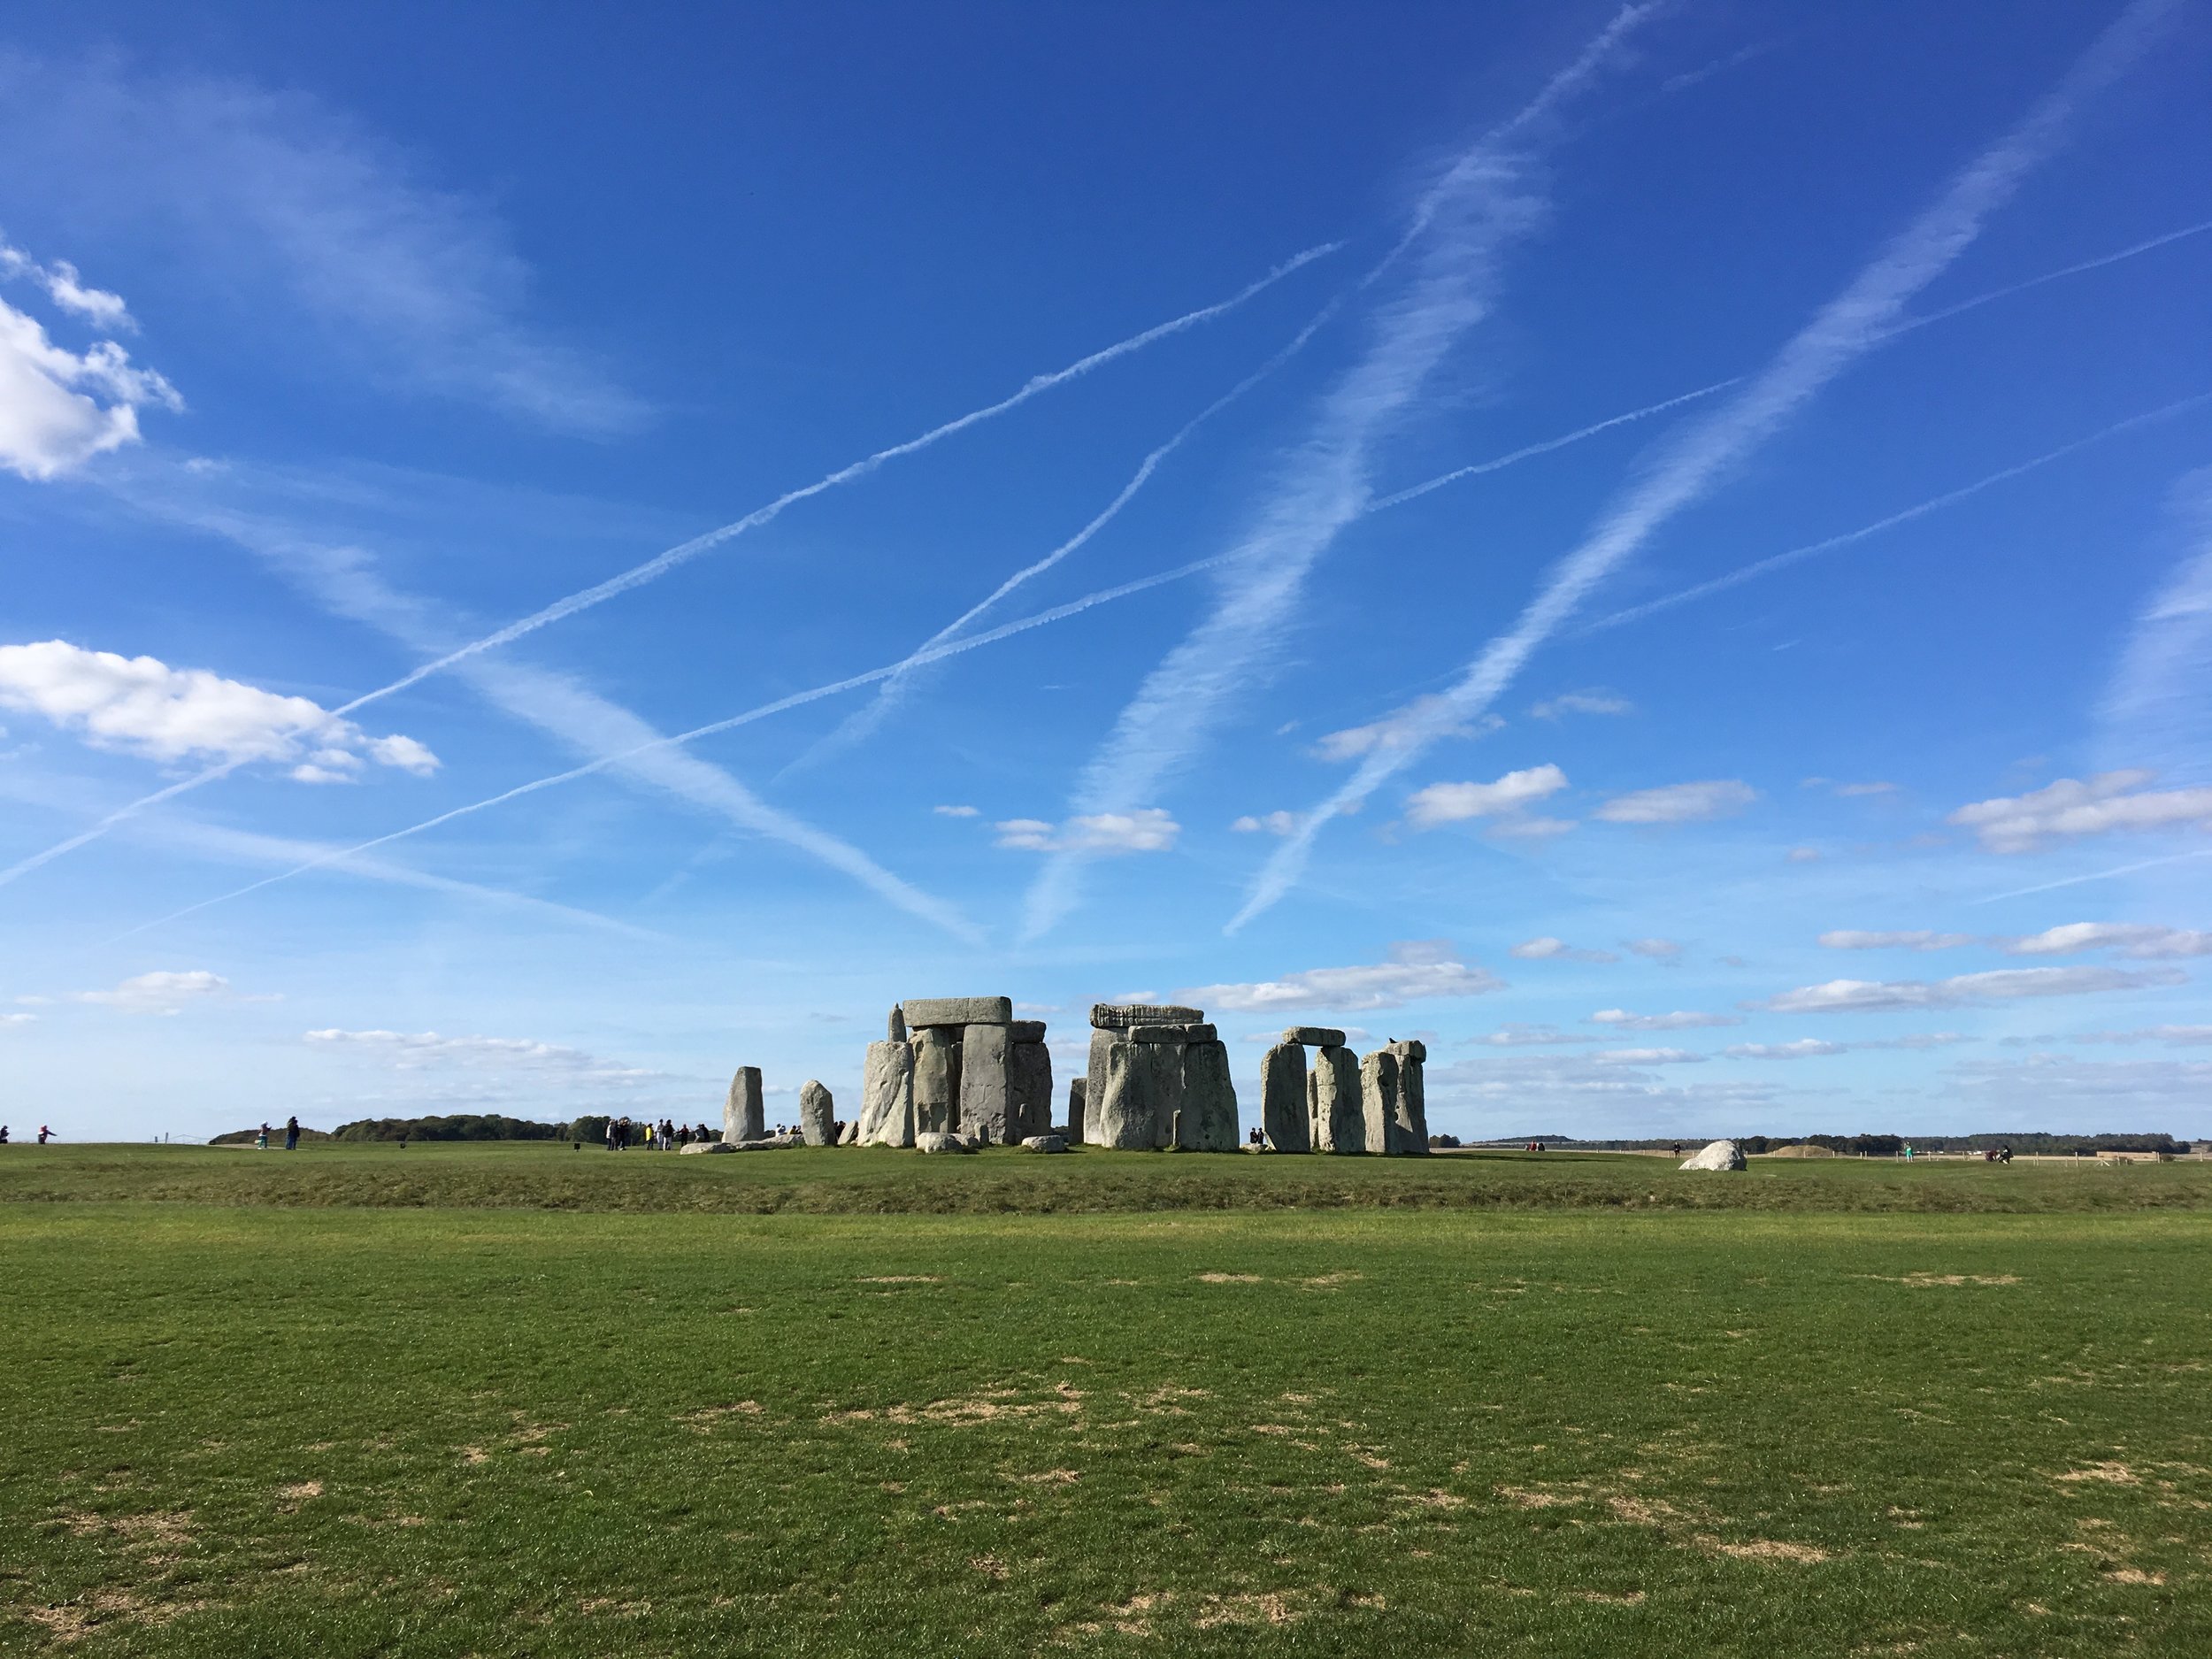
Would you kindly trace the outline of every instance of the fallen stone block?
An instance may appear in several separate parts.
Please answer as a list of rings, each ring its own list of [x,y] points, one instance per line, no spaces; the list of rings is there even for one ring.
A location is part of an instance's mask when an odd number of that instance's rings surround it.
[[[679,1149],[680,1155],[696,1155],[733,1153],[740,1149],[738,1145],[727,1141],[695,1141],[681,1146]]]
[[[915,1139],[915,1148],[926,1154],[966,1153],[972,1150],[961,1136],[943,1132],[932,1131],[918,1133]]]
[[[1071,1150],[1067,1140],[1059,1133],[1046,1133],[1027,1136],[1019,1143],[1024,1149],[1034,1153],[1064,1153]]]
[[[1732,1140],[1723,1139],[1713,1141],[1681,1164],[1678,1168],[1686,1171],[1740,1171],[1747,1168],[1747,1161],[1740,1145]]]

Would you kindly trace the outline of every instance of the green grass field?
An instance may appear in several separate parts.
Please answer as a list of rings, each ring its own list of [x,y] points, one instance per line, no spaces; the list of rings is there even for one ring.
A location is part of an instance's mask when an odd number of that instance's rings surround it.
[[[320,1148],[296,1155],[152,1148],[11,1148],[0,1157],[0,1651],[202,1655],[1187,1654],[1988,1655],[2212,1652],[2212,1168],[1758,1164],[1744,1177],[1686,1177],[1651,1159],[919,1158],[852,1151],[685,1159],[557,1148]]]

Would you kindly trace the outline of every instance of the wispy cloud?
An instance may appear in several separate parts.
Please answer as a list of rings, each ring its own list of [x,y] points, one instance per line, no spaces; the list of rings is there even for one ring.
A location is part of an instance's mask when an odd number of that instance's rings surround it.
[[[102,328],[133,333],[138,327],[121,296],[84,284],[76,267],[65,259],[43,265],[0,235],[0,280],[27,279],[42,288],[57,306]]]
[[[1323,398],[1303,442],[1282,462],[1276,483],[1231,554],[1215,609],[1148,677],[1079,778],[1070,803],[1076,813],[1125,811],[1157,798],[1163,784],[1209,741],[1220,710],[1244,686],[1279,639],[1313,566],[1375,500],[1371,475],[1378,443],[1411,410],[1451,349],[1490,311],[1502,261],[1545,217],[1531,157],[1511,148],[1516,135],[1534,129],[1593,79],[1613,51],[1648,15],[1649,7],[1626,9],[1520,113],[1456,158],[1423,196],[1402,239],[1367,280],[1372,281],[1409,250],[1422,248],[1404,289],[1377,311],[1362,356]],[[1033,938],[1073,906],[1084,856],[1071,849],[1051,859],[1029,890],[1025,929]]]
[[[2190,474],[2174,491],[2170,517],[2181,542],[2181,552],[2167,578],[2139,611],[2100,707],[2101,749],[2113,759],[2201,780],[2207,774],[2206,731],[2212,728],[2212,468]]]
[[[1076,816],[1061,824],[1026,818],[1006,820],[995,825],[997,847],[1041,852],[1078,850],[1096,857],[1171,851],[1182,828],[1164,809],[1148,808],[1127,813]]]
[[[1896,949],[1920,951],[1943,950],[1978,943],[1978,935],[1951,933],[1939,933],[1926,929],[1881,931],[1849,930],[1832,930],[1820,934],[1817,942],[1824,948],[1852,950]]]
[[[231,995],[232,987],[228,979],[209,970],[153,971],[126,979],[112,989],[79,993],[72,999],[83,1003],[109,1006],[128,1013],[174,1016],[190,1004]]]
[[[1413,703],[1379,720],[1324,734],[1312,747],[1317,758],[1334,763],[1349,761],[1379,749],[1402,747],[1417,741],[1435,710],[1430,706],[1436,699],[1417,698]],[[1434,734],[1437,738],[1485,735],[1503,726],[1503,719],[1494,717],[1479,721],[1454,722],[1440,726]]]
[[[2085,780],[2063,779],[2016,797],[1997,797],[1963,806],[1949,815],[1947,822],[1974,830],[1985,849],[2003,855],[2032,852],[2049,841],[2073,840],[2116,833],[2175,828],[2212,829],[2212,786],[2168,790],[2147,790],[2154,775],[2145,770],[2124,770],[2098,774]]]
[[[453,1066],[528,1073],[534,1078],[572,1086],[627,1087],[664,1079],[666,1073],[611,1061],[577,1048],[533,1040],[497,1038],[480,1035],[444,1036],[435,1032],[408,1033],[381,1029],[349,1030],[335,1027],[307,1031],[301,1040],[317,1048],[357,1055],[399,1071],[416,1071]]]
[[[1637,1048],[1600,1051],[1591,1057],[1598,1064],[1636,1066],[1692,1064],[1704,1064],[1709,1056],[1702,1053],[1671,1048]]]
[[[1756,791],[1739,780],[1710,780],[1666,786],[1624,794],[1604,802],[1592,816],[1608,823],[1655,826],[1704,822],[1741,811],[1757,798]]]
[[[1492,782],[1439,782],[1415,792],[1407,802],[1407,819],[1414,828],[1425,830],[1446,824],[1476,818],[1511,818],[1567,787],[1568,780],[1558,765],[1549,764],[1509,772]]]
[[[1233,820],[1229,826],[1233,833],[1263,833],[1279,836],[1289,834],[1295,828],[1297,821],[1295,815],[1285,810],[1279,810],[1263,815],[1243,815]]]
[[[1719,1027],[1740,1025],[1745,1021],[1739,1016],[1680,1010],[1663,1014],[1637,1014],[1617,1008],[1599,1010],[1587,1017],[1587,1023],[1609,1025],[1621,1030],[1647,1032]]]
[[[1269,981],[1202,986],[1178,991],[1175,1000],[1188,1005],[1235,1011],[1285,1010],[1371,1010],[1397,1008],[1415,1001],[1474,996],[1504,989],[1506,984],[1484,969],[1463,963],[1448,941],[1403,941],[1389,947],[1388,959],[1382,964],[1304,970]]]
[[[1620,959],[1617,953],[1601,949],[1573,948],[1556,937],[1546,935],[1532,938],[1513,946],[1509,953],[1517,958],[1526,960],[1554,960],[1595,964],[1615,963]]]
[[[1532,705],[1529,711],[1533,718],[1555,720],[1571,714],[1600,716],[1622,716],[1633,712],[1634,706],[1629,700],[1607,692],[1589,690],[1566,693]]]
[[[1988,971],[1932,982],[1839,979],[1792,990],[1748,1006],[1787,1013],[1886,1011],[1903,1009],[1953,1007],[2034,997],[2078,995],[2186,983],[2186,976],[2175,970],[2126,970],[2101,967],[2052,967]]]
[[[1910,301],[1974,242],[1989,216],[2009,201],[2024,178],[2060,146],[2077,108],[2112,82],[2149,47],[2173,9],[2172,0],[2137,0],[2027,117],[1973,161],[1760,372],[1715,411],[1696,419],[1553,572],[1512,628],[1493,640],[1447,694],[1456,718],[1486,710],[1589,592],[1678,513],[1705,496],[1837,375],[1878,343]],[[1361,801],[1417,756],[1417,749],[1373,754],[1316,815],[1267,862],[1231,927],[1233,931],[1279,901],[1298,879],[1325,818],[1343,803]]]
[[[1651,936],[1622,941],[1624,948],[1634,954],[1650,960],[1671,963],[1681,956],[1684,947],[1678,942],[1663,937]]]

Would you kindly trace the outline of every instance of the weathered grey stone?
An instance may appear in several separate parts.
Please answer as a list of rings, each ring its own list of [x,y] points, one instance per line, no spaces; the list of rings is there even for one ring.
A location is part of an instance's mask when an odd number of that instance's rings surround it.
[[[805,1144],[811,1146],[826,1146],[833,1144],[835,1133],[833,1098],[830,1091],[818,1080],[809,1079],[800,1089],[800,1133]]]
[[[1087,1078],[1071,1079],[1069,1088],[1067,1126],[1071,1141],[1079,1144],[1084,1142],[1087,1099],[1089,1086]]]
[[[1310,1075],[1310,1124],[1314,1150],[1356,1155],[1366,1149],[1358,1056],[1347,1048],[1333,1046],[1316,1049]]]
[[[1396,1113],[1389,1130],[1386,1151],[1393,1155],[1427,1156],[1430,1150],[1425,1114],[1425,1045],[1418,1040],[1407,1040],[1388,1045],[1399,1058],[1399,1092]]]
[[[1174,1046],[1114,1041],[1109,1044],[1106,1087],[1087,1129],[1091,1143],[1118,1149],[1159,1149],[1171,1143],[1182,1089],[1182,1054]]]
[[[1684,1171],[1740,1171],[1747,1168],[1747,1159],[1735,1141],[1724,1139],[1713,1141],[1678,1166]]]
[[[859,1144],[860,1133],[860,1119],[856,1117],[842,1123],[837,1144],[841,1146],[849,1146]]]
[[[1262,1127],[1266,1146],[1276,1152],[1302,1153],[1311,1151],[1312,1143],[1307,1083],[1308,1071],[1305,1048],[1293,1039],[1269,1048],[1262,1061]]]
[[[917,1135],[926,1133],[946,1133],[957,1127],[962,1064],[961,1028],[923,1026],[918,1029],[911,1044],[914,1053],[913,1096],[914,1126]]]
[[[1128,1041],[1186,1044],[1217,1041],[1217,1032],[1213,1025],[1203,1023],[1180,1023],[1131,1026],[1124,1033]]]
[[[924,1154],[956,1153],[968,1153],[972,1149],[964,1138],[955,1133],[937,1131],[918,1133],[915,1139],[915,1146]]]
[[[733,1153],[741,1149],[737,1145],[726,1141],[695,1141],[684,1145],[679,1148],[680,1155],[690,1155]]]
[[[1182,1074],[1182,1102],[1177,1123],[1177,1145],[1183,1150],[1220,1152],[1235,1151],[1239,1137],[1238,1103],[1231,1074],[1227,1047],[1218,1041],[1194,1041],[1185,1049]]]
[[[1108,1054],[1118,1034],[1110,1029],[1094,1027],[1090,1041],[1087,1073],[1085,1143],[1103,1145],[1099,1130],[1100,1114],[1102,1110],[1108,1081]]]
[[[1041,1020],[1014,1020],[1009,1027],[1009,1041],[1015,1043],[1041,1042],[1046,1041],[1047,1023]]]
[[[963,1027],[972,1025],[1008,1025],[1012,1020],[1011,1000],[1006,997],[949,998],[908,999],[902,1005],[906,1023],[911,1028],[941,1027]]]
[[[1070,1148],[1067,1140],[1058,1133],[1043,1133],[1025,1137],[1020,1143],[1023,1148],[1030,1152],[1048,1154],[1067,1152]]]
[[[1011,1091],[1010,1027],[1004,1025],[985,1024],[964,1027],[959,1060],[959,1105],[956,1125],[963,1134],[979,1136],[991,1144],[1008,1144],[1020,1137],[1011,1133]]]
[[[904,1148],[912,1146],[915,1131],[913,1091],[914,1060],[912,1045],[903,1041],[887,1041],[868,1045],[858,1134],[859,1143]]]
[[[1051,1131],[1053,1080],[1050,1052],[1044,1041],[1014,1041],[1010,1049],[1010,1140],[1020,1141]]]
[[[1293,1026],[1284,1030],[1281,1040],[1284,1043],[1318,1047],[1342,1047],[1347,1034],[1340,1029],[1313,1026]]]
[[[1392,1125],[1399,1110],[1400,1080],[1398,1055],[1387,1046],[1371,1052],[1361,1062],[1360,1075],[1363,1148],[1367,1152],[1379,1156],[1388,1149]]]
[[[1174,1005],[1139,1004],[1097,1004],[1091,1010],[1090,1023],[1094,1029],[1119,1032],[1137,1025],[1195,1024],[1203,1022],[1205,1017],[1202,1010]]]
[[[889,1011],[887,1025],[887,1041],[902,1043],[907,1041],[909,1034],[902,1005],[895,1004]]]
[[[763,1138],[765,1133],[764,1094],[760,1067],[744,1066],[736,1071],[726,1098],[724,1141],[733,1143]]]

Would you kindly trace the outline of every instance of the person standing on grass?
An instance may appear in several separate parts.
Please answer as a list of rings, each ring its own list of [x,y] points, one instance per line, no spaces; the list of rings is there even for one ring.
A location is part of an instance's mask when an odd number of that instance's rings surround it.
[[[296,1115],[288,1118],[286,1128],[285,1148],[288,1152],[296,1150],[301,1133],[301,1126]]]
[[[269,1145],[270,1127],[265,1120],[256,1136],[255,1144],[257,1149],[267,1149]]]
[[[51,1134],[50,1129],[46,1125],[41,1125],[37,1135],[38,1143],[42,1146],[47,1145]]]
[[[616,1119],[610,1118],[607,1122],[604,1135],[606,1148],[611,1152],[616,1148],[616,1138],[618,1131],[618,1124]]]
[[[9,1128],[5,1124],[0,1124],[0,1146],[6,1146],[9,1142]]]

